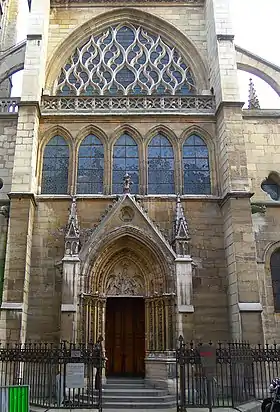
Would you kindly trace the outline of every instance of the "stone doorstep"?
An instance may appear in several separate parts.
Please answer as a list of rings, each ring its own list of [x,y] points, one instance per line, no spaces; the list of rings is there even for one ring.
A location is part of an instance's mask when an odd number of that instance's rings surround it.
[[[235,411],[244,412],[260,412],[261,401],[253,401],[240,406],[236,409],[232,408],[213,408],[213,412],[237,412]],[[47,409],[48,412],[89,412],[90,409]],[[187,408],[187,412],[209,412],[209,408]],[[30,408],[30,412],[45,412],[46,408],[31,407]],[[178,410],[175,408],[170,408],[166,409],[158,409],[157,412],[175,412]],[[148,409],[132,409],[133,411],[138,412],[151,412],[151,409],[147,410]],[[103,412],[116,412],[116,409],[109,409],[103,408]],[[118,409],[118,412],[125,412],[129,411],[129,409]],[[91,409],[90,411],[98,411],[98,409]]]

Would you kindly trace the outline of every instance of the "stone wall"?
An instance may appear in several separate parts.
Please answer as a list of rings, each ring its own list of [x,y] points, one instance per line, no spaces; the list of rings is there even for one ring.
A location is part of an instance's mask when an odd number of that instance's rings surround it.
[[[280,313],[275,313],[270,266],[270,257],[273,252],[280,247],[280,210],[276,202],[276,207],[271,206],[267,206],[265,214],[257,213],[253,215],[253,226],[257,248],[258,274],[261,299],[263,307],[263,320],[265,341],[272,343],[280,341]]]
[[[14,158],[15,146],[16,133],[17,121],[17,117],[9,116],[11,118],[1,119],[0,117],[0,177],[4,183],[3,187],[0,191],[0,199],[7,199],[7,195],[11,189],[12,178]]]
[[[206,57],[206,43],[205,20],[203,7],[193,6],[160,5],[151,7],[132,7],[138,10],[151,14],[151,17],[156,16],[167,21],[183,33],[194,42],[199,51]],[[101,5],[102,6],[78,7],[73,6],[65,8],[59,8],[53,7],[51,11],[51,15],[49,31],[49,36],[48,59],[50,59],[56,48],[76,29],[83,24],[98,16],[116,9],[116,7]]]
[[[243,132],[247,155],[248,173],[251,183],[251,191],[255,194],[251,201],[272,201],[270,197],[261,188],[261,184],[268,176],[270,172],[275,171],[280,173],[280,113],[264,110],[260,111],[243,111]]]
[[[185,333],[187,338],[200,339],[227,340],[229,336],[227,306],[227,283],[224,257],[221,212],[217,202],[211,201],[186,201],[182,201],[185,212],[188,217],[192,239],[192,253],[197,266],[194,279],[194,300],[195,314],[190,314],[191,318],[185,320]],[[60,308],[61,282],[60,270],[55,268],[64,255],[64,235],[63,230],[67,222],[70,203],[70,198],[57,199],[39,197],[34,222],[29,301],[29,315],[27,337],[32,339],[42,338],[52,340],[58,337]],[[108,197],[101,199],[94,199],[78,198],[77,205],[79,221],[81,228],[81,238],[84,243],[87,238],[87,229],[92,229],[98,223],[106,208],[112,203],[113,199]],[[176,201],[176,196],[164,199],[149,198],[143,205],[151,219],[155,221],[171,240]]]

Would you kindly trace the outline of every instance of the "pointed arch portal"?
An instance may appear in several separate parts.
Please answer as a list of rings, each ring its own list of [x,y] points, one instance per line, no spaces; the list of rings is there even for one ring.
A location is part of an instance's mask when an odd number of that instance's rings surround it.
[[[147,351],[160,351],[173,349],[173,343],[175,335],[174,327],[175,311],[175,295],[169,291],[170,281],[160,259],[150,247],[124,231],[122,235],[111,240],[95,253],[85,277],[80,324],[82,338],[88,341],[95,341],[98,335],[105,335],[105,345],[109,360],[107,364],[107,375],[138,376],[143,376],[145,372],[144,359]]]

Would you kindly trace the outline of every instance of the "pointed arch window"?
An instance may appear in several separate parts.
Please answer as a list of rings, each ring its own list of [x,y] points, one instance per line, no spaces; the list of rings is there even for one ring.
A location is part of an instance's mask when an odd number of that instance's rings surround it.
[[[131,187],[131,193],[139,193],[139,159],[138,146],[134,139],[128,134],[124,133],[116,142],[114,146],[113,153],[113,167],[112,190],[113,194],[119,194],[123,193],[123,182],[124,176],[127,172],[129,174],[133,183]]]
[[[272,288],[273,292],[274,304],[275,312],[280,312],[280,249],[277,249],[271,256],[270,260],[270,264],[272,283]]]
[[[141,26],[130,24],[121,24],[109,27],[100,34],[91,36],[87,41],[75,50],[61,70],[57,83],[56,94],[61,95],[150,95],[156,94],[183,95],[196,94],[196,88],[193,74],[189,65],[185,58],[176,47],[163,39],[161,35],[152,33]]]
[[[44,149],[43,162],[42,172],[41,191],[42,194],[68,194],[68,181],[69,159],[69,148],[68,144],[62,136],[57,135],[52,138],[47,144]]]
[[[187,138],[183,146],[183,170],[184,190],[184,194],[210,194],[211,192],[210,170],[209,161],[209,154],[207,146],[201,137],[197,135],[192,135]]]
[[[173,148],[171,144],[167,138],[161,134],[157,134],[151,141],[148,147],[148,194],[171,194],[175,193],[174,166],[174,155]]]
[[[78,161],[77,191],[77,193],[82,194],[102,194],[103,192],[104,161],[104,148],[102,143],[99,138],[92,134],[90,134],[82,141],[79,148]]]

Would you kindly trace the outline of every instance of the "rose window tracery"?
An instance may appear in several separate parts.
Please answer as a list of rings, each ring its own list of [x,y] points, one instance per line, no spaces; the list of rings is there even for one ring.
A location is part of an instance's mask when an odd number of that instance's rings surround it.
[[[78,47],[61,70],[56,87],[56,94],[65,96],[70,95],[80,96],[101,95],[161,95],[165,94],[176,95],[187,95],[196,93],[195,82],[190,68],[185,59],[176,48],[170,45],[160,36],[148,32],[143,27],[137,26],[120,24],[109,28],[101,34],[91,37],[82,46]]]

